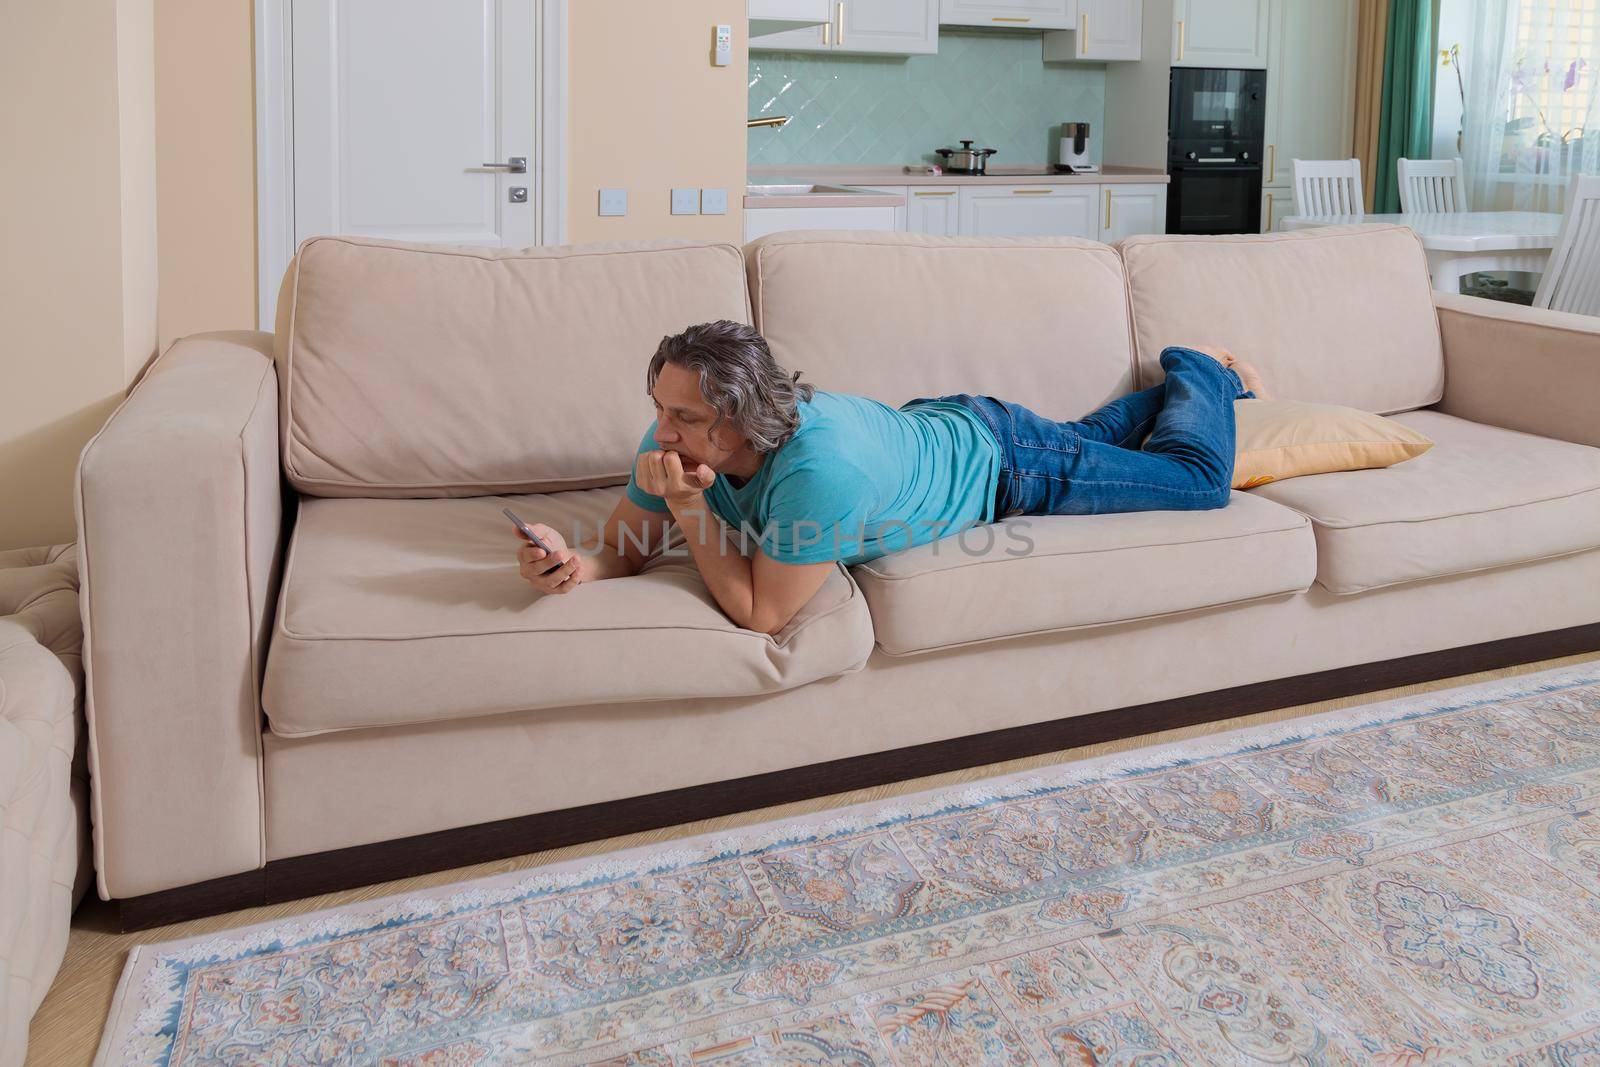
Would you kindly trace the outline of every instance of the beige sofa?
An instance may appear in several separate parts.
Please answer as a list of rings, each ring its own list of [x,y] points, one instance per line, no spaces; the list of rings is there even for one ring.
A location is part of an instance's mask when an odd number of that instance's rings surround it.
[[[82,672],[76,547],[70,544],[0,551],[0,1067],[20,1067],[26,1057],[30,1020],[47,993],[65,955],[72,912],[90,882],[87,767],[82,740],[81,688]]]
[[[1135,237],[1115,248],[1075,239],[994,239],[830,232],[773,235],[749,246],[672,242],[524,250],[444,249],[351,238],[308,240],[285,277],[275,331],[203,334],[173,344],[82,455],[79,486],[99,888],[132,925],[305,893],[856,785],[1600,645],[1600,322],[1431,293],[1422,249],[1408,229],[1369,226],[1226,238]],[[683,556],[660,556],[640,575],[541,601],[518,578],[504,505],[562,528],[609,513],[650,414],[643,369],[660,336],[715,317],[754,321],[781,363],[821,386],[888,401],[967,390],[1004,396],[1066,420],[1159,379],[1163,345],[1222,343],[1258,365],[1281,395],[1384,412],[1438,442],[1425,456],[1389,469],[1330,474],[1259,486],[1215,511],[1020,518],[1034,549],[1016,557],[1014,537],[936,543],[837,573],[776,638],[732,626]]]

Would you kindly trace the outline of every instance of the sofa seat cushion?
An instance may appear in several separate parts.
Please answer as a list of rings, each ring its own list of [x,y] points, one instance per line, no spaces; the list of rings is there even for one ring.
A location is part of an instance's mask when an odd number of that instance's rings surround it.
[[[873,647],[870,615],[853,579],[840,567],[789,625],[775,636],[737,627],[720,611],[687,553],[655,556],[638,576],[583,585],[568,594],[542,597],[518,576],[516,532],[499,509],[508,505],[528,521],[543,521],[570,537],[574,529],[590,544],[622,492],[619,487],[530,496],[415,499],[303,498],[285,569],[264,681],[263,704],[275,734],[298,736],[355,728],[419,723],[522,710],[629,701],[748,696],[785,689],[862,668]]]
[[[1086,516],[1020,516],[858,565],[851,569],[870,606],[879,645],[887,654],[902,655],[1057,630],[1108,625],[1307,590],[1317,570],[1310,524],[1299,513],[1236,491],[1226,507],[1208,511],[1149,511]]]
[[[1329,473],[1274,482],[1247,491],[1303,513],[1312,520],[1318,551],[1318,582],[1332,593],[1346,594],[1421,579],[1487,569],[1600,547],[1600,449],[1478,423],[1430,410],[1419,410],[1389,416],[1436,442],[1427,453],[1387,468]]]

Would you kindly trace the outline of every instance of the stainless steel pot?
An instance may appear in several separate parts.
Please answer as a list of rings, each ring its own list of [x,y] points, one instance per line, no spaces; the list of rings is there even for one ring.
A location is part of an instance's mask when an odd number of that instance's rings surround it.
[[[986,162],[988,157],[996,154],[997,150],[992,148],[972,149],[973,140],[962,140],[960,149],[939,148],[935,153],[944,160],[944,168],[947,172],[964,174],[981,175],[986,173]]]

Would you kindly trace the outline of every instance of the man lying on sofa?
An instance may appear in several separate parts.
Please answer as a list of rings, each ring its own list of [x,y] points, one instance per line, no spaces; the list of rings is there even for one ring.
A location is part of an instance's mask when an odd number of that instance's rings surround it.
[[[760,334],[747,325],[718,320],[663,339],[647,368],[647,386],[657,417],[643,437],[629,482],[594,551],[574,552],[557,530],[538,522],[531,527],[554,551],[556,566],[532,543],[519,547],[520,575],[541,592],[567,594],[583,583],[635,574],[675,520],[705,582],[728,618],[741,627],[777,634],[812,596],[838,561],[855,564],[1013,515],[1102,513],[1143,510],[1201,510],[1223,507],[1229,498],[1235,455],[1234,399],[1266,395],[1257,369],[1220,349],[1165,348],[1159,359],[1167,378],[1159,385],[1115,400],[1077,422],[1055,422],[1012,402],[967,394],[915,399],[897,409],[864,397],[816,390],[777,364]],[[725,549],[719,520],[757,541],[750,557]]]

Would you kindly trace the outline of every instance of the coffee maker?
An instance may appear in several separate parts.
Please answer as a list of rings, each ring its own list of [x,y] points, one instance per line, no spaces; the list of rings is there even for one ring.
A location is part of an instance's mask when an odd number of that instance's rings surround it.
[[[1064,173],[1099,173],[1099,165],[1089,159],[1089,144],[1090,124],[1086,122],[1066,122],[1061,125],[1059,161],[1056,165],[1056,170]]]

